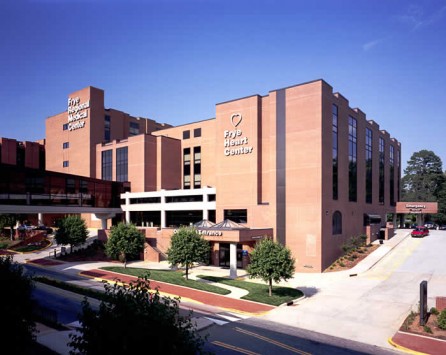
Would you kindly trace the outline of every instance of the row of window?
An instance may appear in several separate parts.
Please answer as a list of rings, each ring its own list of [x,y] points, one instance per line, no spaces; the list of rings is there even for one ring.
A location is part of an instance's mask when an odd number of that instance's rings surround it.
[[[183,189],[191,189],[191,176],[193,176],[193,188],[201,188],[201,147],[199,146],[197,147],[193,147],[193,172],[191,168],[192,167],[191,154],[191,148],[185,148],[183,151]]]
[[[128,180],[128,147],[116,148],[116,181],[124,182]],[[101,152],[101,178],[104,180],[113,180],[112,174],[113,160],[112,150],[106,150]]]
[[[201,128],[197,128],[193,130],[193,134],[194,138],[201,137]],[[183,140],[188,139],[190,139],[190,130],[187,130],[183,131]]]
[[[357,202],[357,120],[349,115],[348,122],[348,151],[349,167],[348,173],[349,179],[348,184],[349,190],[349,201],[353,202]],[[339,187],[338,176],[338,105],[332,104],[332,187],[333,185],[332,195],[334,200],[338,200],[338,191]],[[373,131],[366,127],[365,154],[366,169],[365,194],[365,199],[366,203],[372,203],[373,189],[373,162],[372,158],[373,144]],[[379,193],[379,203],[384,205],[385,199],[385,141],[381,136],[379,139]],[[390,170],[389,184],[390,190],[390,204],[394,206],[396,202],[394,185],[395,181],[395,154],[394,147],[390,145],[389,152],[390,156],[389,160]]]
[[[190,195],[186,196],[168,196],[164,199],[166,203],[180,203],[199,202],[203,202],[203,195]],[[144,198],[131,198],[129,202],[132,204],[156,204],[161,203],[161,197],[146,197]],[[211,193],[208,197],[208,201],[211,202],[216,200],[216,195]]]

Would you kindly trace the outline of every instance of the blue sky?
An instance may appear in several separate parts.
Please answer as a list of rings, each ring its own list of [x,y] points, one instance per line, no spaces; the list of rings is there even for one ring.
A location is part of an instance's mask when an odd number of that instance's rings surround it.
[[[402,144],[403,169],[413,153],[422,149],[431,150],[441,158],[446,170],[446,0],[331,0],[306,1],[256,0],[166,0],[162,1],[124,0],[1,0],[0,5],[0,136],[31,141],[45,137],[45,118],[64,111],[68,94],[90,85],[104,89],[106,107],[176,125],[215,117],[215,103],[255,94],[265,95],[271,90],[322,78],[349,100],[351,108],[358,107]]]

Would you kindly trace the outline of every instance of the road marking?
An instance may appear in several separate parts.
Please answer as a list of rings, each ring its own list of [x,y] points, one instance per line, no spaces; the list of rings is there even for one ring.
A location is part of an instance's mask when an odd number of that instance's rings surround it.
[[[209,320],[217,324],[218,325],[224,325],[230,323],[227,321],[225,321],[209,317],[202,317]]]
[[[216,315],[217,315],[228,320],[232,322],[239,321],[239,320],[248,318],[250,317],[236,315],[232,313],[226,312],[222,313],[216,313]]]
[[[256,333],[251,332],[241,328],[236,327],[235,330],[244,334],[252,336],[265,341],[283,348],[295,353],[297,353],[303,355],[311,355],[311,353],[306,352],[277,341],[266,337]]]
[[[245,354],[250,355],[261,355],[261,354],[245,349],[228,344],[218,341],[213,341],[212,344],[226,348],[232,350]]]

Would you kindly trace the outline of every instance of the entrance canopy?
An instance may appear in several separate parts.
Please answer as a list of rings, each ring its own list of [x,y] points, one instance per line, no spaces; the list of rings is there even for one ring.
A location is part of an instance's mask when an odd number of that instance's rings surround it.
[[[236,230],[244,229],[248,229],[248,227],[246,227],[231,220],[227,219],[226,219],[221,222],[210,227],[211,229]]]
[[[210,228],[214,226],[216,224],[206,219],[204,219],[194,224],[194,227],[199,228]]]

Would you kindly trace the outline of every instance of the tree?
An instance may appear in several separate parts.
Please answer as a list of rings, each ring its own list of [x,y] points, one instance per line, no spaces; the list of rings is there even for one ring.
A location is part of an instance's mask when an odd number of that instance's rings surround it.
[[[70,335],[71,340],[68,344],[73,350],[70,354],[139,354],[144,347],[149,347],[150,353],[159,354],[194,354],[201,353],[204,342],[200,337],[190,318],[191,312],[186,316],[179,316],[179,298],[160,297],[158,290],[151,291],[148,275],[128,285],[118,285],[119,280],[113,285],[105,283],[105,291],[108,301],[102,301],[97,311],[92,309],[86,298],[83,302],[82,309],[79,319],[81,326],[78,332]]]
[[[58,228],[56,232],[55,237],[57,243],[63,245],[71,245],[71,247],[79,245],[85,242],[88,236],[88,231],[84,220],[78,216],[68,216],[59,221]]]
[[[10,227],[10,239],[13,240],[14,238],[14,227],[18,219],[16,215],[12,214],[4,214],[0,215],[0,233],[6,227]]]
[[[441,190],[445,177],[442,170],[442,161],[434,152],[426,150],[422,150],[414,153],[408,162],[402,180],[402,201],[416,201],[431,202],[436,201]]]
[[[10,353],[19,354],[27,354],[35,338],[36,327],[33,318],[33,303],[31,298],[33,286],[32,280],[24,274],[23,266],[13,261],[13,256],[0,256],[0,278],[2,285],[7,288],[0,292],[0,313],[3,326],[0,335],[3,346],[7,346]]]
[[[269,287],[269,296],[272,296],[272,283],[273,279],[277,283],[281,281],[282,279],[286,281],[293,276],[295,269],[295,261],[292,257],[289,249],[281,244],[270,239],[266,238],[257,243],[253,251],[250,256],[250,263],[247,269],[250,278],[260,277],[264,281],[268,283]]]
[[[195,228],[187,227],[182,227],[174,233],[171,239],[171,244],[167,252],[168,260],[171,265],[179,265],[186,268],[186,279],[188,279],[188,272],[195,262],[202,262],[204,263],[208,261],[210,249],[209,242],[200,235]]]
[[[144,250],[145,237],[141,232],[137,230],[136,225],[121,223],[111,228],[110,238],[108,240],[105,247],[105,251],[108,256],[115,259],[120,259],[124,264],[125,268],[127,264],[127,260],[130,260],[139,258],[139,254]]]

